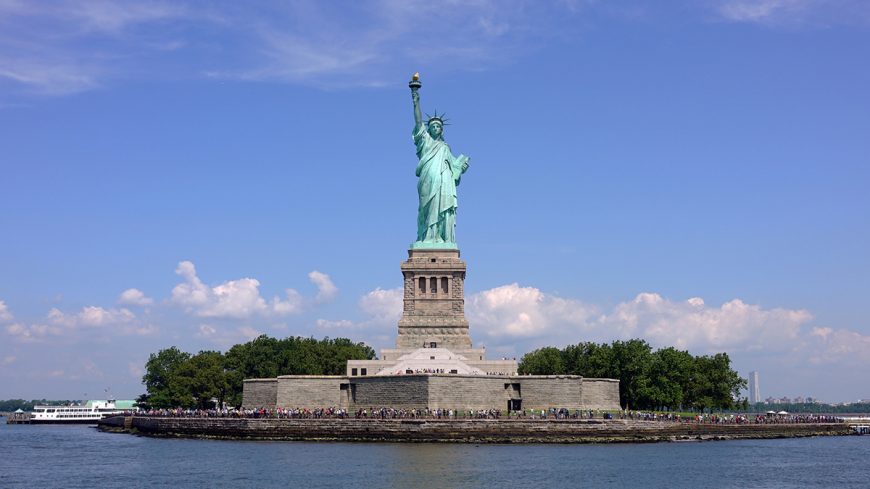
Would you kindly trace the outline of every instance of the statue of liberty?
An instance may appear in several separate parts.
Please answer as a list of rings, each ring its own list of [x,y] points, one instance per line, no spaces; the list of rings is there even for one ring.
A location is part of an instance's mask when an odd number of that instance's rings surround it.
[[[417,225],[417,239],[411,248],[456,248],[455,229],[455,218],[458,205],[456,189],[460,182],[461,175],[469,168],[469,157],[462,155],[455,157],[443,138],[443,130],[447,122],[443,113],[440,117],[437,113],[427,119],[425,126],[420,107],[418,90],[421,86],[417,72],[409,83],[412,93],[415,123],[413,137],[419,161],[415,173],[419,178],[417,186],[419,198]]]

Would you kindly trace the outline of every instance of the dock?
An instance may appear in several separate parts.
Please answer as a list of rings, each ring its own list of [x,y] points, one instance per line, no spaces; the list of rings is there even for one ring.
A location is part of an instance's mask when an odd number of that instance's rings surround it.
[[[31,416],[29,412],[25,412],[23,413],[5,413],[6,421],[7,424],[31,424]]]

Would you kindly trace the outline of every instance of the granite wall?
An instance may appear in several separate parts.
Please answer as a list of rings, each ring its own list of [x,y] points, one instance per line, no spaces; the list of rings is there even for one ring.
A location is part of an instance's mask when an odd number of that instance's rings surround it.
[[[367,377],[351,378],[350,407],[353,409],[379,407],[388,407],[412,409],[421,409],[429,406],[429,384],[427,375],[403,375],[399,376]]]
[[[577,376],[489,376],[438,374],[409,375],[360,377],[330,376],[282,376],[275,379],[250,379],[245,381],[243,406],[247,408],[265,407],[304,408],[340,407],[353,411],[362,408],[388,407],[410,409],[435,408],[463,410],[497,409],[506,411],[509,400],[519,401],[521,409],[546,409],[550,408],[620,410],[618,379],[590,379]]]
[[[245,379],[243,383],[243,401],[242,406],[244,409],[267,408],[272,408],[276,406],[277,400],[277,395],[278,379],[274,378],[270,379]]]
[[[503,411],[507,410],[508,390],[511,377],[492,377],[445,375],[437,375],[428,377],[429,389],[429,406],[433,409],[479,410],[484,409],[499,409]]]
[[[277,380],[277,407],[286,408],[309,408],[338,407],[347,408],[347,397],[346,390],[347,378],[342,376],[279,376]],[[341,384],[346,384],[343,390]]]
[[[584,379],[579,376],[520,376],[514,378],[519,381],[523,409],[533,409],[566,408],[571,410],[588,408],[582,403],[582,391],[584,387]]]
[[[591,378],[583,378],[582,406],[588,409],[615,410],[620,409],[619,380],[615,379]]]

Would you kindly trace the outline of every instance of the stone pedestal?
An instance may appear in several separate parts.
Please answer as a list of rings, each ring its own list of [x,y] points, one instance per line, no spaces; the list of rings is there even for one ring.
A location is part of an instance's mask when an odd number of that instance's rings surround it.
[[[410,249],[408,260],[400,264],[404,279],[404,299],[403,314],[398,324],[397,348],[401,350],[414,350],[425,347],[446,348],[452,350],[469,350],[473,346],[468,332],[469,324],[464,314],[464,282],[466,271],[466,263],[460,259],[459,249]]]

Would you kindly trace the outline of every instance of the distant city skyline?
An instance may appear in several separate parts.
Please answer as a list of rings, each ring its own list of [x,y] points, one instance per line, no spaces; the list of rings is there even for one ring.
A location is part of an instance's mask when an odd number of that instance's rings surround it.
[[[759,374],[756,370],[749,373],[748,384],[749,393],[748,394],[748,399],[749,403],[754,404],[759,402],[762,398],[760,392],[759,378]]]
[[[186,351],[221,350],[259,336],[349,337],[378,349],[393,345],[402,302],[400,264],[415,238],[417,199],[409,76],[420,71],[422,110],[449,114],[444,136],[454,153],[472,156],[460,185],[456,238],[467,267],[465,307],[475,347],[485,346],[491,358],[517,357],[538,347],[642,338],[656,348],[672,346],[699,355],[727,352],[737,372],[760,371],[764,396],[804,393],[834,402],[870,397],[870,327],[864,305],[870,292],[870,192],[870,117],[870,3],[851,0],[600,2],[316,2],[264,3],[255,8],[237,2],[52,0],[47,2],[0,2],[0,363],[0,398],[77,398],[109,388],[120,398],[137,398],[147,355],[174,345]]]

